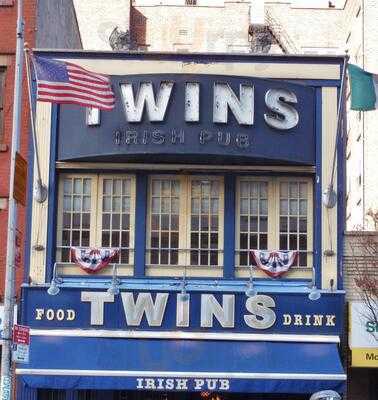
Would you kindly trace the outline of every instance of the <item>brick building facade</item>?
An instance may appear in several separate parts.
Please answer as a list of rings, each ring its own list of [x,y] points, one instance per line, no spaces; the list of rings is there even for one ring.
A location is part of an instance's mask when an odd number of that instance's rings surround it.
[[[14,79],[16,36],[17,6],[15,1],[2,1],[0,4],[0,21],[1,25],[0,46],[0,72],[3,76],[3,83],[0,95],[2,105],[0,120],[0,197],[1,201],[0,220],[0,293],[3,297],[4,287],[4,280],[6,261],[7,227],[8,220],[7,203],[9,192],[9,174],[11,146]],[[31,46],[35,46],[36,30],[36,0],[25,1],[24,9],[25,29],[25,40]],[[22,268],[24,257],[24,250],[22,244],[24,239],[25,229],[25,216],[26,211],[24,207],[18,206],[18,237],[20,258],[16,270],[16,283],[18,288],[22,281]],[[28,153],[28,131],[29,117],[26,85],[24,83],[23,93],[22,114],[22,127],[20,145],[20,151],[23,157],[27,159]]]

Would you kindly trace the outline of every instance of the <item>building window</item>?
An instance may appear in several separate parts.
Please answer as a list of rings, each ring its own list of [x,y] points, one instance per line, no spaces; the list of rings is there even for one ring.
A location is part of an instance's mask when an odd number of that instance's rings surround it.
[[[239,210],[239,215],[238,219],[239,225],[240,265],[248,266],[250,261],[250,249],[259,249],[264,250],[268,249],[268,181],[263,181],[244,179],[240,181]]]
[[[150,231],[149,235],[150,247],[150,263],[153,265],[178,265],[179,261],[178,253],[179,251],[179,230],[181,181],[175,178],[153,178],[151,182],[151,186],[150,208],[151,212],[150,217]]]
[[[0,6],[13,6],[14,4],[14,0],[0,0]]]
[[[250,255],[250,250],[298,250],[299,256],[296,263],[296,267],[312,267],[312,180],[305,178],[295,179],[242,177],[238,181],[237,224],[237,231],[238,255],[236,264],[240,267],[247,267],[252,261]]]
[[[151,176],[149,184],[148,229],[147,237],[148,255],[148,263],[147,274],[154,275],[160,275],[172,271],[173,275],[181,275],[184,267],[189,266],[188,275],[208,275],[213,276],[214,270],[219,270],[223,262],[223,179],[219,177],[187,176],[176,176]],[[174,266],[174,270],[165,268]]]
[[[5,88],[5,75],[6,71],[5,68],[0,68],[0,142],[4,141],[3,140],[4,132],[4,108]]]
[[[91,175],[62,175],[60,179],[59,196],[58,232],[57,239],[57,261],[63,263],[71,263],[70,250],[71,246],[86,247],[115,247],[120,249],[120,255],[116,261],[119,264],[128,265],[133,263],[133,243],[135,200],[135,180],[134,176],[118,175]]]

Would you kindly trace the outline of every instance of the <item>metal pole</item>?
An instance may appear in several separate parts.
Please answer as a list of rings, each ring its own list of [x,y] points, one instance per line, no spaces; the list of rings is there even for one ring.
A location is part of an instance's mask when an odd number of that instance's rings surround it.
[[[17,206],[13,196],[14,186],[15,160],[19,147],[21,124],[22,90],[23,64],[23,34],[24,30],[23,15],[23,0],[18,0],[17,5],[17,27],[14,90],[13,105],[12,145],[11,150],[10,176],[9,191],[8,220],[7,250],[4,295],[4,327],[2,341],[1,370],[0,395],[0,400],[10,400],[13,396],[12,374],[11,365],[11,349],[12,339],[13,313],[15,301],[14,287],[15,275],[15,238],[17,223]]]
[[[39,157],[38,145],[35,126],[34,116],[32,104],[31,83],[30,63],[29,56],[29,48],[27,47],[27,43],[25,43],[25,49],[24,47],[25,56],[26,72],[27,80],[27,84],[29,103],[29,109],[31,126],[34,152],[36,162],[38,179],[37,177],[37,185],[34,189],[34,199],[40,203],[43,203],[47,198],[47,188],[42,182],[40,166]]]

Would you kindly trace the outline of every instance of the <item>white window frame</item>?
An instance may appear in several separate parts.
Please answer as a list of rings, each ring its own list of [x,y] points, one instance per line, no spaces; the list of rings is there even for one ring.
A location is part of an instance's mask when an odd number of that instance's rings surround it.
[[[134,272],[134,254],[135,240],[134,236],[135,228],[135,210],[136,188],[136,179],[134,175],[128,174],[105,174],[69,173],[59,174],[58,193],[57,233],[56,241],[57,245],[56,250],[56,256],[59,275],[80,275],[91,276],[73,263],[68,262],[60,262],[59,252],[62,245],[63,219],[63,213],[64,179],[67,178],[71,179],[78,178],[84,179],[87,178],[91,179],[91,200],[90,223],[90,238],[89,247],[101,247],[102,231],[102,191],[104,179],[123,179],[127,178],[131,180],[130,195],[130,213],[129,246],[130,250],[129,255],[129,263],[125,264],[117,263],[117,272],[119,276],[132,276]],[[95,274],[95,276],[110,276],[112,273],[112,269],[108,267]]]
[[[224,177],[217,175],[182,175],[158,174],[156,175],[150,175],[148,180],[147,203],[146,240],[146,262],[145,275],[156,277],[161,276],[180,277],[185,274],[189,277],[215,277],[219,278],[223,277],[224,226]],[[179,226],[179,249],[178,265],[151,265],[150,260],[151,236],[151,212],[152,208],[151,199],[151,183],[153,179],[174,179],[180,181],[180,186],[181,190],[180,197]],[[211,179],[219,181],[219,207],[218,211],[219,215],[218,226],[218,266],[190,266],[190,243],[191,205],[191,182],[198,179],[203,180]]]
[[[312,274],[313,260],[313,177],[293,176],[276,177],[266,176],[241,176],[237,177],[236,188],[235,226],[235,277],[249,277],[249,266],[240,266],[239,258],[240,242],[240,182],[245,181],[263,181],[268,183],[268,250],[272,250],[279,249],[279,239],[280,231],[279,227],[280,217],[280,184],[283,182],[299,181],[307,183],[307,262],[307,266],[303,267],[297,266],[293,266],[284,277],[291,279],[304,279],[311,278]],[[255,275],[260,278],[269,278],[261,271],[255,270]]]

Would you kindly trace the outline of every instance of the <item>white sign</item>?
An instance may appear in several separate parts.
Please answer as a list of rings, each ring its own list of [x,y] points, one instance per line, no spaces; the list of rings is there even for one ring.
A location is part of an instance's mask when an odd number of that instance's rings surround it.
[[[30,346],[26,344],[14,344],[13,346],[12,359],[14,362],[21,363],[29,363],[29,352]]]
[[[364,302],[352,302],[350,306],[350,334],[349,343],[351,349],[356,348],[378,348],[378,327],[375,321],[372,322],[371,313],[367,307]]]

